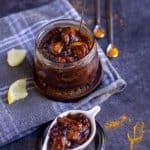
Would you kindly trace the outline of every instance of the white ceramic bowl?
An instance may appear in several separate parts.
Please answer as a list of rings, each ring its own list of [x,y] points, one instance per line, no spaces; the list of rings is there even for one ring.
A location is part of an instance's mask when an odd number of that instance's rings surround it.
[[[91,134],[88,140],[84,143],[73,149],[69,149],[72,150],[82,150],[86,148],[92,141],[96,133],[96,126],[95,117],[101,109],[100,106],[95,106],[95,107],[87,111],[77,110],[70,110],[60,114],[60,115],[56,117],[56,118],[52,123],[49,128],[48,132],[45,138],[44,143],[42,147],[42,150],[48,150],[48,149],[47,145],[48,147],[49,136],[51,129],[57,122],[58,117],[63,117],[68,115],[69,113],[74,114],[80,113],[84,114],[87,118],[89,118],[91,125]]]

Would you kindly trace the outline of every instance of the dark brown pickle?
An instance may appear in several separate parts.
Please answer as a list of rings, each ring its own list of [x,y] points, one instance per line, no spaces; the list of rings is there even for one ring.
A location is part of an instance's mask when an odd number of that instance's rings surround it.
[[[70,149],[75,148],[80,145],[86,142],[88,139],[90,135],[91,131],[91,125],[90,121],[84,114],[80,113],[74,115],[72,114],[68,114],[67,116],[60,118],[58,118],[56,123],[52,128],[49,135],[49,140],[48,149],[51,150],[66,150]]]
[[[33,69],[34,81],[36,88],[44,95],[56,99],[72,99],[72,94],[76,92],[76,88],[79,93],[81,88],[81,93],[85,89],[87,85],[92,85],[96,78],[99,65],[99,58],[96,44],[93,38],[89,33],[89,29],[84,26],[85,30],[79,32],[78,26],[68,26],[58,25],[50,28],[43,29],[39,35],[36,40],[36,48],[35,52]],[[69,89],[71,92],[69,97],[68,94]],[[66,93],[64,97],[61,93]]]
[[[51,31],[45,36],[43,40],[45,42],[41,42],[40,46],[40,50],[43,55],[44,55],[46,59],[52,60],[52,61],[61,63],[68,62],[66,63],[74,62],[86,56],[89,52],[91,50],[92,44],[91,40],[89,39],[87,35],[81,32],[75,28],[73,27],[57,27]]]

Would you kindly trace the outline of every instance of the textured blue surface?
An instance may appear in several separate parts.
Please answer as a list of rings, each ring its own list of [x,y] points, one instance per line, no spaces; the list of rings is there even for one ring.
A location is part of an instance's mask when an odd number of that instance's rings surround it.
[[[106,149],[111,150],[128,150],[129,148],[127,140],[126,133],[129,129],[125,128],[128,126],[132,126],[136,121],[145,121],[145,135],[143,141],[134,146],[136,150],[149,150],[150,146],[150,110],[150,100],[149,102],[150,94],[150,47],[150,28],[149,30],[150,24],[150,0],[116,0],[114,1],[115,25],[115,41],[117,45],[120,49],[120,57],[111,61],[113,64],[121,74],[122,77],[127,81],[128,85],[125,91],[112,97],[103,105],[101,113],[96,119],[102,124],[107,120],[112,120],[118,117],[122,114],[126,114],[131,118],[132,122],[117,129],[111,130],[105,130],[107,138]],[[34,1],[26,0],[18,1],[20,0],[4,0],[6,1],[0,0],[0,16],[8,15],[10,13],[33,7],[39,6],[43,4],[48,2],[48,0],[38,0]],[[39,131],[31,135],[7,146],[6,146],[1,150],[23,150],[30,149],[37,150],[37,143],[39,138],[40,131]],[[91,5],[89,0],[88,9],[88,15],[91,16],[93,15],[92,8],[90,10]],[[124,27],[120,27],[120,22],[118,18],[122,18],[124,22]],[[107,47],[106,46],[106,41],[105,39],[99,43],[101,43],[103,48]],[[79,8],[79,5],[75,2],[79,0],[71,0],[75,7]]]

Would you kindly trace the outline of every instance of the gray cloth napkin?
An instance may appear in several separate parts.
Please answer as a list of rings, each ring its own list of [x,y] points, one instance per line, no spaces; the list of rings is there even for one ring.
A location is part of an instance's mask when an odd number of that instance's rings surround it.
[[[80,16],[67,0],[55,0],[49,4],[38,8],[22,12],[5,17],[0,19],[0,83],[0,146],[6,144],[22,137],[36,130],[38,126],[52,119],[58,114],[69,109],[88,109],[105,101],[112,95],[123,90],[126,85],[125,81],[119,75],[101,49],[99,47],[99,53],[104,69],[104,73],[101,85],[96,90],[86,97],[79,102],[75,103],[68,103],[56,102],[49,100],[38,93],[35,89],[32,82],[32,61],[34,50],[34,42],[35,38],[41,27],[52,21],[59,19],[66,18],[78,20],[80,19]],[[29,93],[28,97],[11,105],[8,106],[6,96],[9,85],[20,78],[27,78],[27,88]],[[6,61],[7,55],[7,51],[12,48],[19,48],[26,49],[28,52],[26,59],[23,64],[15,68],[9,67]]]

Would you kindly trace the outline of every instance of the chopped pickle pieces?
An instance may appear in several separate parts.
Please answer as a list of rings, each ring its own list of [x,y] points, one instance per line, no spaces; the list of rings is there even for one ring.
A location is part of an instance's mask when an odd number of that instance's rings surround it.
[[[84,33],[83,32],[79,32],[79,30],[74,27],[59,27],[55,28],[47,34],[48,35],[44,37],[43,41],[47,41],[42,43],[41,44],[40,46],[41,52],[46,58],[51,60],[55,62],[64,63],[64,62],[69,63],[74,62],[84,57],[90,52],[92,45],[91,39]]]
[[[65,61],[67,60],[63,57],[58,57],[58,62],[63,63],[67,62]]]
[[[79,58],[83,58],[85,55],[86,57],[86,55],[88,52],[88,48],[86,44],[82,42],[75,42],[71,44],[71,48],[75,57]]]
[[[77,46],[81,46],[85,44],[86,43],[80,42],[82,41],[79,41],[71,43],[70,47],[71,46],[72,47]]]
[[[52,145],[52,149],[50,150],[65,150],[66,141],[65,137],[61,136],[56,138],[55,137],[53,144]]]
[[[58,54],[61,53],[62,48],[63,50],[63,46],[62,42],[56,42],[52,44],[52,47],[54,54]]]
[[[89,120],[86,116],[81,113],[77,113],[79,114],[69,114],[66,116],[59,118],[58,118],[56,123],[52,128],[49,135],[49,150],[62,150],[71,149],[76,147],[77,146],[82,144],[87,141],[89,137],[91,132],[91,125]],[[61,146],[61,149],[60,148]]]

